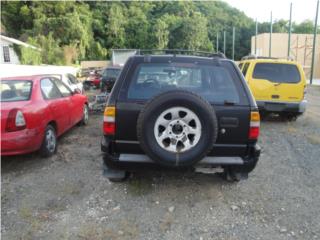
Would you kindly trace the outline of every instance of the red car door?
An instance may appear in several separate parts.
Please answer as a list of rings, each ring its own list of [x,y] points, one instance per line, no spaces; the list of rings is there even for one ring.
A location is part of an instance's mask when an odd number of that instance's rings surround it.
[[[62,94],[52,80],[53,79],[47,78],[43,78],[40,85],[43,96],[50,110],[53,117],[52,121],[53,120],[56,121],[58,128],[58,135],[59,135],[66,131],[70,126],[70,100],[63,96]]]
[[[72,90],[64,84],[61,80],[57,79],[53,79],[54,82],[61,93],[63,97],[68,104],[69,110],[68,114],[69,118],[69,127],[71,127],[73,126],[80,121],[80,115],[82,115],[82,108],[80,105],[79,100],[76,96],[76,94],[73,94]]]
[[[76,93],[72,95],[72,103],[74,107],[74,113],[76,117],[75,120],[75,124],[79,122],[82,119],[83,115],[84,100],[84,96],[82,94]]]

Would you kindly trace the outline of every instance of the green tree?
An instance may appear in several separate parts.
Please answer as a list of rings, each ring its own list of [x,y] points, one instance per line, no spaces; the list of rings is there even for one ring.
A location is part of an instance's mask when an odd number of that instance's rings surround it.
[[[195,12],[189,17],[180,18],[180,23],[176,29],[171,33],[174,37],[175,41],[171,41],[168,45],[172,48],[182,49],[197,50],[207,50],[212,51],[213,49],[212,43],[210,41],[208,35],[207,22],[206,18],[199,13],[200,12]]]
[[[314,22],[309,20],[305,20],[307,21],[304,21],[299,24],[293,24],[293,32],[296,33],[313,34],[314,30]]]
[[[42,63],[42,55],[41,50],[38,49],[34,49],[29,47],[25,47],[21,46],[19,50],[20,54],[20,60],[21,64],[34,65],[38,65]],[[38,43],[34,40],[36,39],[29,38],[28,43],[33,46],[36,46],[37,44]]]
[[[167,48],[169,40],[169,36],[170,32],[169,33],[168,25],[165,21],[160,18],[158,19],[157,19],[155,24],[154,27],[154,31],[156,39],[155,49],[163,49]]]
[[[127,21],[123,11],[124,7],[122,4],[116,3],[110,3],[112,4],[108,13],[108,17],[107,21],[105,25],[105,30],[107,39],[107,47],[110,48],[124,48],[125,46],[125,26]]]

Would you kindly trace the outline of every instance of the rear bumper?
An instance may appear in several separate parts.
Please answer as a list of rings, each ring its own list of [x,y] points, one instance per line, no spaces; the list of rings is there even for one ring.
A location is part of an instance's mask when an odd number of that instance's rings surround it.
[[[307,104],[307,100],[304,100],[300,102],[286,102],[266,101],[256,101],[259,109],[260,111],[277,112],[290,112],[301,113],[301,114],[305,112]]]
[[[122,169],[129,169],[138,170],[147,167],[155,168],[157,169],[166,167],[161,166],[144,154],[120,153],[116,153],[112,152],[111,142],[108,141],[108,139],[103,137],[101,144],[101,149],[104,154],[103,160],[105,165],[109,168]],[[232,166],[236,167],[238,171],[242,171],[249,172],[253,170],[257,163],[260,155],[261,149],[259,145],[255,144],[248,147],[248,153],[245,157],[235,156],[207,156],[195,165],[190,167],[221,167]]]
[[[11,132],[1,133],[1,156],[15,155],[28,153],[33,152],[39,149],[41,145],[43,136],[38,129],[26,129],[21,131]]]

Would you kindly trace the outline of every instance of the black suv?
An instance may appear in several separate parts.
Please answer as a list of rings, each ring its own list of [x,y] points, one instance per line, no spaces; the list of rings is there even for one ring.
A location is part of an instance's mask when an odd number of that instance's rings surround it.
[[[103,71],[101,81],[101,90],[102,92],[106,91],[109,92],[112,90],[113,86],[121,71],[121,67],[115,66],[111,67],[108,67]]]
[[[247,178],[249,172],[253,170],[258,160],[260,153],[260,147],[256,144],[259,133],[260,119],[256,103],[240,71],[233,61],[227,59],[221,54],[214,54],[203,56],[197,56],[193,52],[192,55],[175,54],[153,55],[136,55],[129,58],[124,67],[110,95],[104,114],[103,130],[104,134],[101,145],[104,156],[105,175],[112,181],[119,181],[125,179],[129,171],[144,169],[146,165],[158,168],[190,168],[207,167],[224,169],[223,174],[228,180],[235,181]]]

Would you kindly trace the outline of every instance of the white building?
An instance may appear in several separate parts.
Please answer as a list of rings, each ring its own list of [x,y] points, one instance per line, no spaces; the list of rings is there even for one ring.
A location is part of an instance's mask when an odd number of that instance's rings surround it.
[[[33,46],[16,39],[7,37],[2,35],[0,35],[0,64],[20,64],[19,58],[15,51],[13,47],[14,44],[25,47],[29,47],[34,49],[38,49],[37,48]]]

